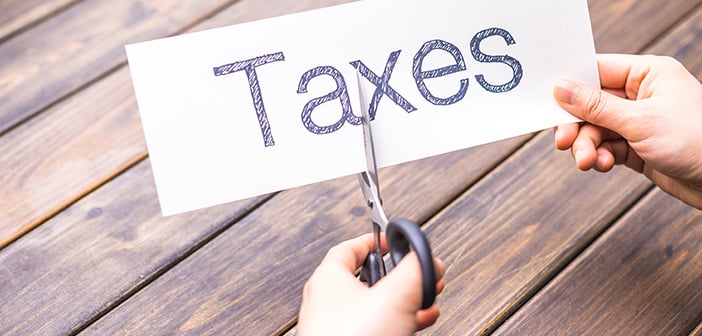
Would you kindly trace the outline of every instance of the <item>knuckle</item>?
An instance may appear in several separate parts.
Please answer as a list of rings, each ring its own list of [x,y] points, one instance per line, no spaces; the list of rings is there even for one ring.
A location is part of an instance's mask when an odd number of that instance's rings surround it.
[[[602,115],[607,111],[607,107],[608,103],[607,96],[596,90],[591,90],[584,98],[584,102],[585,112],[589,115],[591,120],[595,122],[601,120]]]
[[[682,65],[678,60],[673,57],[669,56],[660,56],[660,58],[659,58],[661,62],[668,65],[677,67]]]
[[[303,293],[307,295],[309,295],[312,290],[317,287],[320,281],[318,271],[315,271],[305,283],[303,287]]]
[[[659,66],[663,69],[667,69],[671,71],[688,72],[684,64],[674,57],[665,55],[666,56],[658,56],[648,55],[650,59],[646,60],[651,64],[655,64]]]

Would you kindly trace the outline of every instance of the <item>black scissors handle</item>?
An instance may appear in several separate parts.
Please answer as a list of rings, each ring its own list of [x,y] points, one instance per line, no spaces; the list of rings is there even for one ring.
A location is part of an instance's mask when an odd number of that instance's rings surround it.
[[[396,219],[389,222],[386,231],[387,241],[394,267],[398,264],[404,256],[410,252],[410,248],[415,251],[419,260],[422,273],[422,284],[423,296],[422,309],[426,309],[432,306],[435,300],[436,294],[436,276],[431,249],[428,240],[417,224],[407,219]],[[382,256],[379,250],[370,252],[365,261],[361,270],[360,276],[360,280],[367,283],[372,286],[380,280],[386,273],[385,267]]]
[[[436,276],[431,248],[426,237],[417,224],[407,219],[395,219],[389,222],[386,231],[387,240],[393,265],[397,265],[406,254],[410,252],[410,247],[417,254],[421,266],[423,282],[422,281],[423,295],[422,309],[426,309],[432,306],[435,300],[436,294]]]

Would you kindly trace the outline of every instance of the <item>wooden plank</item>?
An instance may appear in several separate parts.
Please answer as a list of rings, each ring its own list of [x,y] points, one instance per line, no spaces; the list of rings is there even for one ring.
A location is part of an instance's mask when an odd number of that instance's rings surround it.
[[[702,325],[701,323],[699,326],[688,335],[692,336],[702,336]]]
[[[677,24],[679,20],[700,5],[702,1],[698,0],[654,1],[620,0],[606,1],[589,0],[593,33],[597,36],[596,43],[597,52],[608,53],[614,52],[621,53],[634,53],[642,50],[669,28]],[[627,13],[627,15],[619,17],[621,13]]]
[[[296,316],[302,284],[329,248],[342,240],[370,231],[370,226],[362,196],[355,175],[345,178],[287,191],[281,193],[143,290],[87,330],[85,334],[149,334],[163,332],[190,334],[269,334],[290,324]],[[391,217],[399,215],[422,222],[438,211],[522,142],[520,138],[381,170],[384,201]]]
[[[616,225],[614,230],[602,238],[541,293],[526,305],[499,330],[498,334],[536,335],[547,334],[641,334],[680,335],[689,333],[702,318],[702,300],[695,295],[702,287],[697,265],[702,258],[698,252],[702,231],[698,228],[702,220],[700,212],[686,206],[657,190],[645,203],[638,206]],[[702,46],[693,42],[702,36],[702,8],[645,52],[672,56],[682,61],[699,79],[702,74]],[[667,254],[661,259],[661,250]]]
[[[38,112],[125,62],[124,44],[166,36],[182,31],[235,0],[142,1],[106,0],[85,0],[0,44],[0,135]]]
[[[0,248],[7,245],[106,181],[146,156],[146,149],[128,69],[124,66],[104,79],[97,82],[49,109],[44,113],[3,136],[0,142],[0,160],[7,169],[0,169],[0,194],[5,201],[0,204]],[[293,2],[278,0],[265,3],[247,0],[238,3],[192,29],[194,31],[315,8],[330,4],[330,1],[321,0],[302,2]],[[18,77],[22,71],[15,69]],[[340,3],[344,0],[337,0],[331,3]]]
[[[5,40],[11,35],[36,23],[76,3],[81,0],[6,0],[0,3],[0,43]]]
[[[558,335],[563,334],[586,335],[688,335],[697,325],[702,315],[702,270],[699,266],[702,261],[702,212],[687,206],[657,189],[654,194],[638,205],[551,284],[498,331],[496,335]]]
[[[0,252],[0,321],[0,335],[45,335],[70,334],[103,311],[118,304],[122,296],[136,291],[185,256],[193,248],[201,245],[228,225],[260,203],[264,198],[251,199],[202,211],[164,218],[160,214],[148,160],[140,164],[104,187],[57,215],[46,224]]]
[[[97,83],[10,133],[4,135],[0,144],[0,160],[6,168],[0,170],[0,193],[5,201],[0,204],[0,247],[5,246],[52,216],[57,212],[125,169],[146,156],[146,147],[128,72],[124,68],[106,80]]]
[[[671,32],[648,50],[647,53],[672,56],[678,59],[687,67],[689,71],[696,75],[698,79],[702,79],[702,57],[698,56],[702,54],[702,45],[700,45],[699,40],[702,36],[702,8],[700,8]]]

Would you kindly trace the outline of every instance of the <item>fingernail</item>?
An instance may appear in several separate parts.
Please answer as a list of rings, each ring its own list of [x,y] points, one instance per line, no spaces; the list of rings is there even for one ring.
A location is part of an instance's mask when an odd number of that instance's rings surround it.
[[[571,105],[574,103],[575,95],[575,91],[579,88],[579,84],[575,82],[567,80],[560,80],[555,84],[554,94],[555,98],[560,102],[564,104]]]

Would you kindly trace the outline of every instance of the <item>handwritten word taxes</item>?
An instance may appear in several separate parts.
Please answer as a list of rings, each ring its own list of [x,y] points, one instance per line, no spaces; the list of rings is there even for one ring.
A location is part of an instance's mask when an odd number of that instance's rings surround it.
[[[317,134],[328,134],[339,130],[347,123],[359,126],[362,122],[361,115],[353,112],[346,79],[336,67],[327,65],[316,67],[305,72],[301,76],[297,90],[297,94],[306,94],[309,83],[314,79],[321,76],[330,76],[337,86],[326,95],[312,99],[301,109],[301,122],[308,131]],[[466,62],[459,47],[447,41],[436,39],[425,42],[414,55],[411,72],[417,88],[422,97],[431,104],[441,106],[456,104],[466,97],[470,82],[469,78],[461,79],[456,93],[447,97],[439,97],[433,94],[425,81],[468,70]],[[213,68],[214,76],[222,76],[244,72],[247,78],[254,109],[257,116],[265,147],[276,146],[266,110],[256,69],[269,63],[286,61],[284,52],[277,52],[245,60],[219,66]],[[469,45],[470,52],[474,60],[483,63],[503,63],[511,68],[512,76],[509,81],[499,84],[492,83],[481,74],[475,75],[476,82],[485,90],[492,93],[504,93],[512,90],[518,86],[523,76],[523,68],[518,60],[508,55],[488,55],[481,51],[481,41],[491,37],[501,37],[509,47],[517,42],[507,30],[500,28],[489,28],[476,33],[472,38]],[[418,109],[399,92],[393,88],[390,82],[402,49],[390,53],[381,75],[371,69],[359,59],[348,63],[376,88],[370,101],[369,112],[372,121],[375,117],[379,103],[385,96],[408,113],[414,112]],[[319,125],[313,121],[312,114],[318,106],[335,101],[339,102],[341,109],[341,118],[335,123],[328,125]],[[454,63],[437,69],[424,70],[423,66],[426,56],[435,51],[447,52],[453,59]]]

